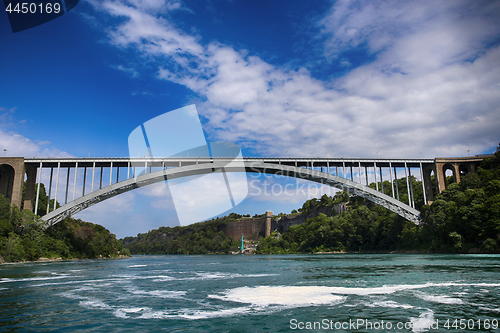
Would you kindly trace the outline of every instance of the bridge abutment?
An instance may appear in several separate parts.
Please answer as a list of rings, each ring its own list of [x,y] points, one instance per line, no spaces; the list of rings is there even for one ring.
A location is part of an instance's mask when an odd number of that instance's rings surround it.
[[[446,177],[446,171],[448,170],[452,171],[453,178],[453,182],[460,183],[461,181],[461,177],[470,172],[476,172],[477,166],[483,161],[484,157],[460,157],[456,158],[436,158],[435,168],[436,172],[438,191],[440,193],[445,190],[447,186]]]

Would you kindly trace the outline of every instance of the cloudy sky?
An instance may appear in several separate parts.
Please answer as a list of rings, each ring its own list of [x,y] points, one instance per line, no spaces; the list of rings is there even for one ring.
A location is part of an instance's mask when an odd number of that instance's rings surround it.
[[[206,138],[210,141],[232,142],[242,146],[244,156],[427,157],[464,156],[493,152],[500,140],[500,1],[238,1],[82,0],[74,9],[56,20],[22,32],[12,33],[6,14],[0,14],[0,143],[8,156],[128,156],[127,137],[137,126],[163,113],[191,104],[196,104]],[[165,190],[143,189],[108,200],[76,216],[103,224],[121,237],[162,225],[176,225],[177,218]],[[256,192],[232,211],[254,214],[268,210],[288,212],[314,193],[298,193],[288,196],[264,195],[262,180],[248,190]],[[268,182],[287,183],[281,179],[269,179]]]

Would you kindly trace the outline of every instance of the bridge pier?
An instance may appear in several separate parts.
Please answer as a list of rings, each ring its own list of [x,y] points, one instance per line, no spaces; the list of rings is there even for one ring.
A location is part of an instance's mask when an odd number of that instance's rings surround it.
[[[33,211],[34,207],[35,190],[36,182],[36,174],[37,168],[31,165],[25,165],[26,174],[27,174],[25,194],[23,208],[28,210]]]
[[[12,205],[15,205],[20,208],[21,207],[23,187],[25,168],[24,157],[0,157],[0,194],[4,195],[8,199]]]

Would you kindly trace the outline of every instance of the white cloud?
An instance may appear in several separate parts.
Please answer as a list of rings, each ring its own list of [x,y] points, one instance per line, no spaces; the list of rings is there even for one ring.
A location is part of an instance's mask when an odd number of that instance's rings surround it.
[[[72,157],[67,152],[61,151],[53,147],[44,147],[51,143],[47,141],[35,142],[19,134],[2,131],[0,128],[0,147],[3,157],[3,150],[6,149],[5,156],[20,157]]]
[[[125,73],[133,78],[139,77],[139,72],[137,71],[133,68],[125,67],[121,65],[117,65],[119,66],[112,66],[112,67]]]
[[[140,2],[105,1],[95,7],[123,19],[109,30],[110,43],[122,47],[135,47],[140,53],[156,60],[159,68],[158,77],[183,85],[197,93],[203,100],[198,106],[199,113],[208,120],[207,131],[212,140],[236,142],[263,155],[278,156],[312,156],[342,156],[367,157],[372,156],[395,157],[425,157],[466,155],[468,150],[478,153],[496,146],[499,140],[500,116],[500,48],[486,46],[498,37],[499,25],[497,18],[500,11],[498,2],[402,2],[338,1],[320,23],[326,41],[324,55],[330,60],[348,66],[348,60],[342,58],[342,51],[360,48],[375,59],[352,70],[341,78],[325,81],[313,78],[306,68],[294,70],[269,64],[257,57],[216,42],[202,45],[199,37],[187,34]]]
[[[23,136],[14,131],[12,131],[25,124],[26,120],[17,120],[15,116],[16,107],[7,109],[0,106],[0,156],[15,157],[72,157],[67,152],[61,151],[51,146],[49,141],[34,141]]]

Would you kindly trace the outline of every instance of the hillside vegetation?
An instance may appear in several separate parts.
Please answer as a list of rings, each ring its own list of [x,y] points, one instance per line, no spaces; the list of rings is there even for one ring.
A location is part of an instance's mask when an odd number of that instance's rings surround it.
[[[44,228],[46,222],[28,210],[20,210],[16,206],[11,207],[9,200],[0,195],[0,262],[32,261],[41,258],[83,258],[116,257],[120,255],[130,255],[129,251],[123,247],[122,243],[116,239],[115,235],[110,233],[107,229],[99,225],[71,218],[67,218],[52,227]],[[41,201],[47,203],[47,197],[42,185],[40,193]]]
[[[213,219],[206,222],[198,223],[187,226],[167,227],[161,227],[143,234],[139,234],[135,237],[127,237],[123,239],[124,246],[129,249],[132,254],[227,254],[238,249],[240,244],[231,237],[226,237],[222,229],[228,222],[243,217],[240,215],[233,213],[226,217]]]
[[[500,253],[500,149],[497,148],[495,155],[482,163],[477,173],[470,173],[462,177],[461,182],[450,184],[446,190],[436,196],[432,205],[422,205],[422,187],[420,182],[412,178],[412,185],[417,208],[422,211],[422,224],[418,226],[383,208],[372,204],[361,198],[349,197],[347,193],[340,193],[332,198],[325,195],[319,200],[313,199],[306,202],[300,210],[308,212],[312,208],[329,207],[340,201],[349,201],[349,207],[346,213],[336,215],[333,209],[330,214],[323,214],[307,219],[304,224],[290,227],[283,235],[274,234],[262,240],[257,248],[257,253],[296,253],[350,251],[412,251],[458,253]],[[398,181],[398,188],[402,202],[407,202],[406,180],[402,179]],[[391,190],[391,183],[387,181],[384,185],[384,193],[389,194]]]

